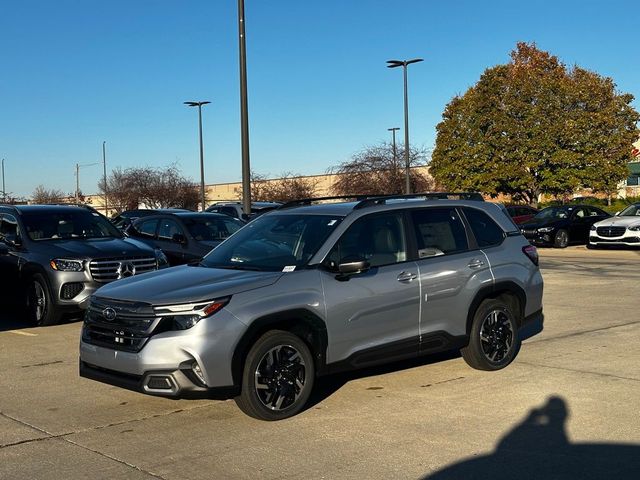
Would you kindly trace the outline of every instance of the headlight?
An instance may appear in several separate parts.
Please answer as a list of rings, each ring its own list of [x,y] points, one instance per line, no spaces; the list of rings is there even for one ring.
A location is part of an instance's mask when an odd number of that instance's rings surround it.
[[[537,229],[537,231],[540,233],[548,233],[553,231],[555,227],[542,227]]]
[[[635,225],[627,228],[629,229],[627,230],[634,231],[640,231],[640,225]]]
[[[84,265],[83,261],[78,260],[60,259],[54,259],[50,261],[50,265],[53,270],[61,271],[66,272],[82,272],[84,269]]]
[[[176,330],[185,330],[191,328],[204,318],[211,316],[223,308],[229,302],[230,296],[225,298],[196,303],[171,305],[165,306],[155,307],[154,310],[157,316],[164,317],[170,322],[172,321],[171,329]]]
[[[168,260],[165,254],[160,250],[156,250],[155,252],[156,254],[157,268],[162,268],[168,266]]]

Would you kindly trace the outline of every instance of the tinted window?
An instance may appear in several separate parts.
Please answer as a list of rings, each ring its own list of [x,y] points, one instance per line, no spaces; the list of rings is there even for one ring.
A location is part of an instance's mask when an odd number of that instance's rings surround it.
[[[479,247],[486,247],[500,244],[504,238],[504,231],[485,213],[476,209],[466,208],[464,211],[477,243]]]
[[[456,210],[452,208],[428,208],[430,209],[413,210],[411,213],[415,229],[419,258],[424,258],[460,252],[468,249],[468,244],[466,234],[463,223]]]
[[[327,258],[327,264],[332,268],[336,268],[338,264],[349,260],[364,259],[373,267],[391,264],[407,260],[407,250],[402,218],[402,213],[391,213],[390,214],[366,216],[355,221],[343,235],[334,247]]]
[[[82,239],[112,237],[120,238],[121,234],[107,219],[97,213],[78,208],[78,210],[48,211],[41,210],[22,213],[22,221],[29,238],[33,240]]]
[[[238,217],[237,209],[235,207],[231,207],[230,206],[226,207],[221,207],[219,212],[236,218]]]
[[[184,235],[183,231],[177,222],[171,219],[161,219],[159,228],[158,233],[158,238],[165,240],[172,240],[175,234],[179,234]]]
[[[0,215],[0,239],[4,240],[7,235],[17,237],[18,233],[17,221],[15,217],[11,215],[7,214]]]
[[[152,219],[150,220],[145,220],[136,222],[134,227],[134,231],[141,236],[146,237],[154,237],[157,229],[158,221],[157,219]]]
[[[195,240],[202,241],[220,241],[225,239],[238,230],[244,225],[241,221],[231,218],[208,218],[203,216],[203,218],[184,218],[183,222],[191,235]]]

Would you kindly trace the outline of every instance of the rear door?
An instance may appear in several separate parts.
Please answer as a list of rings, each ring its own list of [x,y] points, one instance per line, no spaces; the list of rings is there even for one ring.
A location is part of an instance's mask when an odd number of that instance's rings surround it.
[[[445,342],[451,342],[452,347],[460,346],[455,342],[461,342],[466,334],[466,323],[469,306],[475,293],[483,286],[492,284],[493,280],[487,258],[468,234],[459,210],[453,207],[429,207],[410,211],[418,257],[417,261],[421,289],[420,318],[421,349],[425,351],[442,349]]]

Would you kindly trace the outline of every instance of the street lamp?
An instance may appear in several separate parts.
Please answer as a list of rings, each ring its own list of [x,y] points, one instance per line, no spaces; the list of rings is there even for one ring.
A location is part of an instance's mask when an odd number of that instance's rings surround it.
[[[107,182],[106,159],[106,141],[103,141],[102,147],[103,155],[103,170],[104,192],[104,200],[105,216],[108,217],[108,189]]]
[[[391,127],[393,128],[388,128],[387,130],[392,132],[392,148],[394,165],[397,159],[396,142],[396,132],[401,128],[397,127]]]
[[[238,0],[239,49],[240,98],[241,134],[242,162],[242,186],[243,210],[246,215],[250,215],[251,209],[250,163],[249,142],[248,111],[247,79],[246,56],[246,40],[245,27],[244,0]]]
[[[409,142],[408,111],[408,97],[407,66],[411,64],[423,61],[421,58],[416,58],[409,60],[391,60],[387,61],[387,67],[390,68],[403,67],[404,85],[404,119],[405,127],[404,131],[405,141],[405,179],[406,183],[405,188],[405,194],[411,194],[410,177],[410,165]]]
[[[197,102],[189,101],[183,103],[186,105],[192,107],[198,106],[199,130],[200,156],[201,195],[201,210],[204,211],[206,207],[205,202],[205,194],[204,171],[203,146],[202,129],[202,117],[201,110],[202,106],[212,102],[206,101],[201,101]]]

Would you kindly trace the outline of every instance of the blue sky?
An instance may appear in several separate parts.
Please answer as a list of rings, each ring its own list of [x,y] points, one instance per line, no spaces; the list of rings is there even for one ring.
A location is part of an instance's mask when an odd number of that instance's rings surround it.
[[[576,64],[614,78],[620,90],[640,97],[637,5],[631,1],[405,1],[355,0],[289,1],[246,0],[250,135],[252,170],[273,176],[285,171],[303,174],[319,174],[366,146],[389,140],[388,127],[403,126],[401,71],[384,68],[386,59],[423,57],[426,61],[409,67],[411,143],[428,148],[435,142],[435,128],[448,101],[475,83],[484,69],[507,60],[517,41],[534,41],[569,65]],[[186,175],[199,178],[197,112],[182,105],[185,100],[212,100],[203,110],[206,182],[214,183],[240,180],[237,1],[98,0],[0,1],[0,154],[6,161],[7,192],[28,196],[39,183],[71,193],[75,189],[74,165],[100,162],[102,140],[107,142],[108,168],[144,165],[165,166],[176,161]],[[99,165],[81,168],[81,190],[93,194],[102,169]]]

